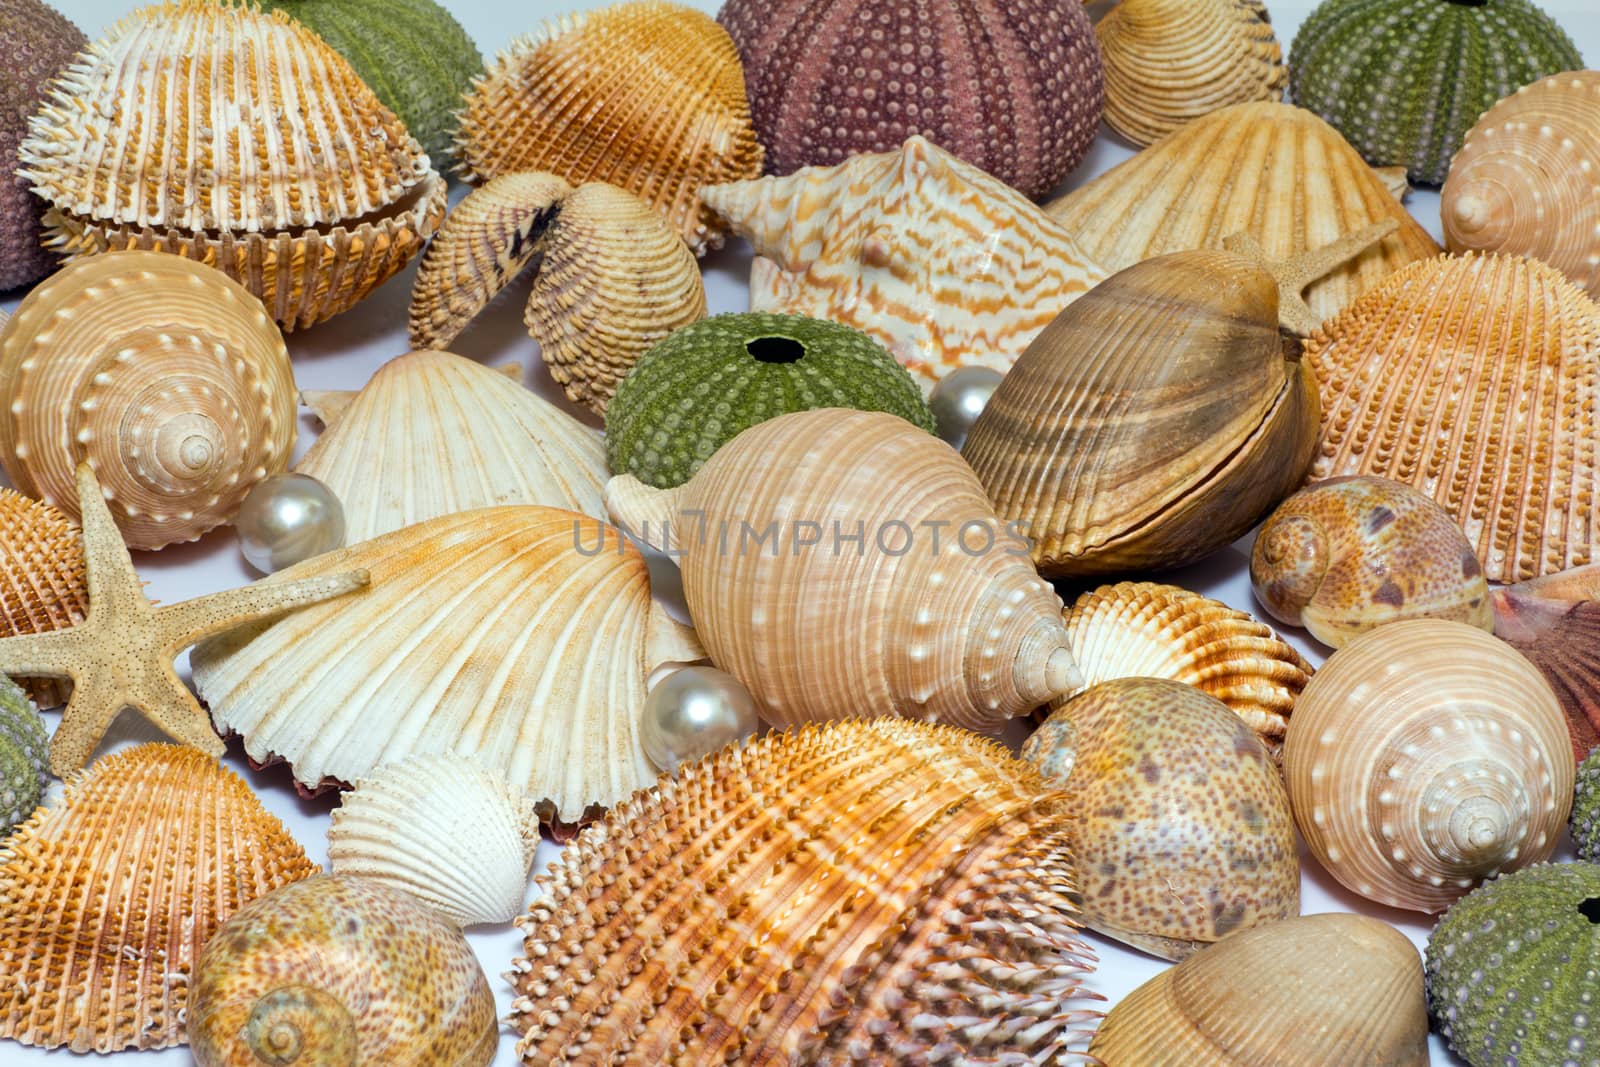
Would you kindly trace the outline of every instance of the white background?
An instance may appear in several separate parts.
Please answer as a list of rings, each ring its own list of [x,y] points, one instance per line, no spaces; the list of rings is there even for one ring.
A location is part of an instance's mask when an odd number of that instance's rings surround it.
[[[311,389],[358,389],[381,363],[408,350],[405,321],[413,270],[409,268],[349,313],[287,338],[299,387]],[[231,531],[222,528],[194,544],[134,556],[151,596],[167,603],[250,581],[255,577],[240,557]],[[536,344],[522,332],[521,309],[527,282],[506,293],[456,342],[455,351],[490,364],[521,363],[529,386],[566,405],[539,363]],[[251,772],[235,742],[226,760],[256,788],[266,806],[286,822],[313,860],[326,865],[326,827],[335,799],[301,800],[295,793],[286,767]],[[591,0],[507,4],[500,0],[445,0],[488,60],[515,36],[533,29],[541,19],[572,10],[606,6]],[[1344,891],[1303,852],[1303,913],[1356,909],[1391,922],[1422,946],[1433,920],[1382,908]],[[1237,607],[1259,613],[1250,596],[1243,543],[1203,564],[1166,576],[1166,580],[1216,596]],[[1090,933],[1101,963],[1087,986],[1106,997],[1110,1005],[1165,964]],[[711,313],[745,310],[748,248],[738,241],[703,261]],[[503,1018],[510,1002],[509,986],[501,977],[521,945],[515,928],[508,926],[473,929],[468,935],[489,976]],[[1600,55],[1596,0],[1544,5],[1577,42],[1592,66]],[[58,0],[57,6],[93,39],[133,7],[117,0]],[[1062,190],[1074,188],[1126,158],[1132,151],[1102,127],[1102,134],[1085,163],[1067,181]],[[1268,2],[1286,54],[1296,29],[1314,5]],[[0,1066],[61,1062],[71,1055],[64,1050],[49,1053],[8,1042],[0,1044]],[[122,717],[102,751],[160,737],[132,715]],[[1407,207],[1435,237],[1439,237],[1438,195],[1422,191],[1409,197]],[[139,1054],[137,1061],[154,1067],[192,1062],[186,1048]],[[1325,651],[1296,630],[1285,635],[1319,665]],[[303,414],[297,457],[313,440],[319,424]],[[516,1064],[513,1036],[503,1034],[496,1065]],[[1436,1036],[1432,1039],[1435,1064],[1459,1064]],[[541,845],[536,871],[556,853],[548,841]],[[691,6],[715,13],[717,0],[688,0]],[[21,294],[11,294],[0,305],[13,310]],[[1556,858],[1571,858],[1566,842]],[[58,714],[46,713],[53,729]],[[452,201],[464,192],[455,186]]]

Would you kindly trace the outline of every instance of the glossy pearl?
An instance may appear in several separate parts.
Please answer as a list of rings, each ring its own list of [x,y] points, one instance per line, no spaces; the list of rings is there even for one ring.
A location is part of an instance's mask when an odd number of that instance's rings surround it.
[[[961,449],[972,426],[984,409],[1004,377],[1001,373],[987,367],[971,366],[961,368],[947,375],[936,384],[928,398],[939,436],[957,450]]]
[[[732,675],[714,668],[697,666],[678,669],[663,679],[649,692],[644,706],[641,739],[646,754],[657,767],[670,773],[682,763],[694,761],[731,743],[754,736],[759,724],[755,703],[746,688]]]
[[[235,519],[235,528],[240,547],[248,562],[258,571],[270,573],[341,546],[344,540],[345,526],[342,505],[330,489],[319,480],[303,474],[285,473],[266,478],[256,485],[246,497]]]

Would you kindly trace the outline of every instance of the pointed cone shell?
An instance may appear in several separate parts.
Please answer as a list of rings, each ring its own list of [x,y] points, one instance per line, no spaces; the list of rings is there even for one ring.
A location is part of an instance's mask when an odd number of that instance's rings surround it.
[[[41,810],[0,847],[0,968],[10,979],[0,1002],[0,1036],[43,1047],[69,1046],[75,1052],[167,1047],[185,1041],[184,1012],[191,966],[215,931],[235,911],[260,895],[317,871],[275,817],[270,816],[240,778],[197,749],[150,743],[99,760],[85,773],[69,778],[64,802]]]
[[[0,675],[0,840],[10,834],[13,828],[30,815],[43,797],[49,781],[47,769],[48,736],[44,722],[37,709],[20,687],[4,675]]]
[[[604,447],[599,434],[509,378],[466,358],[445,352],[417,351],[385,363],[294,468],[327,484],[343,505],[347,543],[354,544],[425,520],[466,510],[508,504],[538,504],[603,516],[602,490],[607,475]]]
[[[721,751],[638,794],[567,850],[540,880],[545,889],[522,920],[527,957],[513,963],[511,1023],[525,1034],[517,1050],[524,1063],[808,1063],[1065,1062],[1088,1013],[1075,1010],[1087,962],[1075,932],[1070,847],[1074,810],[1000,746],[962,731],[920,723],[883,719],[811,726]]]
[[[128,546],[148,550],[191,539],[230,521],[255,483],[286,468],[296,435],[296,395],[285,342],[256,299],[218,271],[179,257],[150,252],[122,252],[73,262],[32,291],[0,332],[0,461],[16,487],[77,518],[76,467],[82,461],[93,467]]]
[[[1582,761],[1600,742],[1600,564],[1593,565],[1495,590],[1491,595],[1494,606],[1494,634],[1517,649],[1539,669],[1563,705],[1576,759]]]
[[[0,488],[0,638],[64,629],[84,620],[89,606],[84,550],[80,531],[61,511],[43,502],[32,500],[10,489]],[[65,703],[71,686],[54,678],[27,679],[28,692],[45,707]]]
[[[1312,479],[1363,473],[1402,481],[1433,497],[1462,527],[1491,581],[1513,581],[1589,563],[1600,476],[1600,309],[1557,271],[1534,260],[1470,254],[1444,257],[1406,267],[1322,327],[1306,346],[1305,358],[1322,386],[1322,427]]]
[[[459,926],[510,922],[522,909],[538,838],[536,813],[523,795],[469,759],[451,755],[428,755],[383,765],[344,795],[327,832],[331,872],[356,875],[403,890]]]
[[[1069,689],[1078,679],[1060,616],[1060,600],[1028,563],[1025,544],[997,520],[976,479],[948,444],[892,414],[827,408],[778,416],[747,429],[717,451],[684,486],[660,492],[624,475],[607,484],[607,507],[631,533],[668,542],[679,556],[687,605],[715,665],[737,677],[755,697],[763,719],[776,727],[853,715],[896,715],[989,730]]]

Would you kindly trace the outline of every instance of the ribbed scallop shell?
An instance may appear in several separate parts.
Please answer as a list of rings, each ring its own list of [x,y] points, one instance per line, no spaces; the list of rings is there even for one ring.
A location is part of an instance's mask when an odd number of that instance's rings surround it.
[[[47,763],[49,742],[45,724],[37,709],[24,691],[8,677],[0,674],[0,840],[10,834],[15,826],[31,815],[44,795],[49,782]]]
[[[296,436],[296,392],[284,340],[255,297],[217,271],[192,261],[154,252],[123,252],[74,261],[32,291],[0,332],[0,460],[16,488],[77,518],[76,465],[86,461],[94,470],[128,546],[149,549],[192,539],[232,519],[245,495],[260,479],[286,469]]]
[[[730,37],[708,14],[680,4],[646,0],[561,16],[516,40],[475,81],[462,110],[456,145],[464,176],[475,183],[515,171],[544,169],[574,183],[608,181],[633,193],[662,213],[697,255],[722,243],[721,226],[695,196],[701,186],[756,177],[761,173],[763,153],[752,126],[740,62]]]
[[[0,1036],[47,1048],[67,1045],[75,1052],[167,1047],[185,1041],[184,1014],[192,965],[211,936],[234,911],[259,896],[317,871],[278,820],[267,813],[242,779],[194,748],[150,743],[98,760],[85,772],[69,778],[64,802],[41,810],[0,846],[0,972],[8,977],[0,996]]]
[[[1266,7],[1258,0],[1121,0],[1095,27],[1104,63],[1106,87],[1105,122],[1137,145],[1149,145],[1188,122],[1229,105],[1260,100],[1280,102],[1289,79]]]
[[[1433,497],[1460,523],[1491,581],[1514,581],[1589,563],[1596,534],[1594,515],[1600,481],[1600,309],[1554,268],[1515,256],[1444,256],[1403,269],[1319,329],[1304,353],[1322,388],[1322,429],[1311,478],[1366,473],[1405,482]]]
[[[258,762],[280,757],[292,764],[297,782],[312,790],[332,781],[350,783],[408,755],[452,752],[471,758],[536,800],[545,819],[576,824],[592,806],[610,806],[657,777],[638,740],[648,672],[662,661],[691,661],[703,655],[691,635],[651,602],[645,559],[612,528],[585,515],[549,508],[514,506],[464,512],[420,523],[304,562],[278,575],[290,579],[364,568],[372,580],[368,592],[304,609],[265,627],[240,631],[196,645],[191,654],[195,683],[219,728],[242,736],[246,752]]]
[[[1400,226],[1394,234],[1310,286],[1306,299],[1319,320],[1329,317],[1403,265],[1437,254],[1440,248],[1405,209],[1382,175],[1372,170],[1332,127],[1307,111],[1281,103],[1259,102],[1226,107],[1189,123],[1123,163],[1050,204],[1047,211],[1076,237],[1084,252],[1112,272],[1159,255],[1197,248],[1221,248],[1225,239],[1237,233],[1249,234],[1271,259],[1285,260],[1391,218]]]
[[[896,415],[826,407],[778,416],[747,429],[722,446],[682,487],[654,491],[628,474],[612,479],[605,494],[609,512],[633,535],[674,552],[680,564],[687,605],[715,665],[738,678],[749,689],[764,720],[777,727],[856,715],[895,715],[990,730],[1071,688],[1078,680],[1062,623],[1060,600],[1029,564],[1025,544],[996,517],[975,476],[947,444]]]
[[[538,818],[526,797],[470,759],[437,753],[384,764],[344,795],[328,830],[330,871],[374,880],[406,892],[459,926],[510,922],[522,909],[538,839]]]
[[[0,638],[67,628],[85,619],[89,607],[85,555],[80,531],[60,510],[7,488],[0,488]],[[28,693],[46,707],[65,703],[71,687],[55,678],[26,679]]]
[[[1000,746],[957,729],[891,719],[810,726],[725,749],[636,795],[566,850],[540,881],[546,889],[522,920],[527,957],[513,962],[511,1024],[525,1034],[517,1050],[527,1064],[794,1063],[1067,1063],[1087,1013],[1074,1009],[1081,977],[1091,966],[1075,935],[1071,841],[1075,810]]]
[[[1466,624],[1436,620],[1404,620],[1369,631],[1332,655],[1299,698],[1285,743],[1284,766],[1296,821],[1311,852],[1348,889],[1385,905],[1427,912],[1441,911],[1483,879],[1547,859],[1565,827],[1573,793],[1574,767],[1564,716],[1553,692],[1532,664],[1501,640]]]
[[[1541,671],[1563,706],[1576,760],[1582,761],[1600,742],[1600,563],[1494,590],[1491,595],[1494,608],[1494,634],[1517,649]]]
[[[599,434],[501,373],[448,352],[416,351],[385,363],[294,468],[326,483],[343,505],[347,543],[352,544],[436,517],[477,508],[509,504],[538,504],[603,516],[602,491],[607,475],[604,445]]]
[[[1482,250],[1524,255],[1551,264],[1595,298],[1600,298],[1600,131],[1600,71],[1575,71],[1548,77],[1525,87],[1491,107],[1471,130],[1453,158],[1441,194],[1441,214],[1446,244],[1451,251]]]

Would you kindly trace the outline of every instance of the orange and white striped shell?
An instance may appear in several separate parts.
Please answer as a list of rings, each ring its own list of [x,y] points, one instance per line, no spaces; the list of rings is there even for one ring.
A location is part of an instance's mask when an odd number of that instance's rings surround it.
[[[7,488],[0,488],[0,638],[56,630],[76,625],[86,617],[89,606],[84,548],[80,531],[60,510]],[[28,692],[44,708],[65,703],[70,687],[54,678],[25,679]]]

